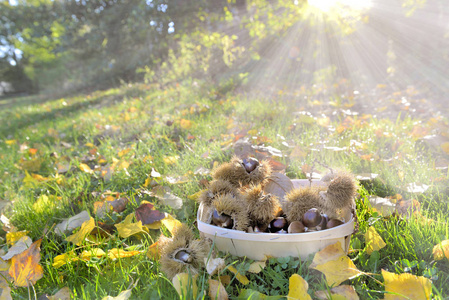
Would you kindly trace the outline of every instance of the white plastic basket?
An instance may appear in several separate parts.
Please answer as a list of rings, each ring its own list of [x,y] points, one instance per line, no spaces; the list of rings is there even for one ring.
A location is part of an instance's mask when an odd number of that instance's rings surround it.
[[[203,207],[200,205],[197,216],[198,229],[202,235],[214,241],[218,250],[230,253],[237,256],[249,258],[255,260],[263,260],[265,256],[272,257],[284,257],[289,256],[298,257],[302,260],[306,260],[310,254],[314,254],[327,246],[340,241],[344,251],[348,254],[350,238],[354,230],[354,219],[351,214],[349,221],[341,225],[333,228],[320,231],[290,234],[266,233],[251,233],[223,228],[202,222]]]

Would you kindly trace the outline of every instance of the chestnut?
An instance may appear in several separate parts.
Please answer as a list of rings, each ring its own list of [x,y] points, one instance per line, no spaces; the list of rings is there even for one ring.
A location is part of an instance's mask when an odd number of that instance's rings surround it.
[[[336,219],[332,219],[327,222],[327,228],[333,228],[343,224],[345,223],[340,220]]]
[[[242,164],[245,169],[247,173],[251,173],[253,171],[259,166],[259,162],[257,159],[253,158],[249,157],[251,158],[247,158],[243,159]]]
[[[212,216],[212,221],[214,225],[224,228],[231,229],[233,226],[233,221],[231,217],[231,216],[224,214],[217,214],[219,213],[215,210],[214,209]]]
[[[311,228],[315,227],[321,223],[322,219],[322,217],[319,211],[315,208],[312,208],[305,212],[302,220],[304,225],[309,228]]]
[[[300,233],[305,232],[305,228],[304,224],[300,221],[294,221],[289,225],[288,229],[288,233]]]
[[[192,258],[189,253],[185,250],[179,250],[175,255],[175,259],[176,259],[182,262],[186,263],[190,263],[192,262]]]
[[[321,224],[318,224],[316,228],[318,229],[316,230],[325,230],[327,228],[327,224],[329,220],[328,216],[326,215],[328,214],[323,214],[321,215],[322,219],[320,223]]]
[[[283,229],[284,230],[286,230],[288,228],[288,224],[285,218],[281,217],[278,217],[271,221],[268,227],[270,232],[277,232]]]

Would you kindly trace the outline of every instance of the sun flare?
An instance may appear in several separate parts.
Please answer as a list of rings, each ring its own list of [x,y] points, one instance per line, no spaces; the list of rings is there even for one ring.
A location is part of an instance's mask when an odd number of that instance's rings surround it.
[[[365,9],[369,9],[372,5],[372,1],[370,0],[308,0],[308,4],[311,6],[316,8],[324,12],[328,12],[332,9],[338,7],[342,7],[354,9],[359,10]]]

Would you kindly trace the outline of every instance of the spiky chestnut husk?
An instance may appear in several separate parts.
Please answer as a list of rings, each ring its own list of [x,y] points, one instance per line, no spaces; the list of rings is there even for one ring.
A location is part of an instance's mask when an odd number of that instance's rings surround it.
[[[209,241],[205,239],[199,240],[194,240],[193,232],[184,224],[183,224],[175,230],[172,238],[161,236],[158,242],[160,249],[161,256],[160,261],[161,270],[171,279],[177,274],[183,272],[189,272],[192,274],[196,274],[199,272],[200,268],[204,266],[204,258],[208,255],[210,247]],[[185,255],[179,255],[181,251]]]
[[[326,191],[321,193],[325,201],[325,206],[333,210],[345,208],[352,207],[354,203],[354,197],[356,192],[357,186],[352,174],[342,172],[335,175],[329,183]]]
[[[219,179],[217,180],[213,180],[209,185],[208,189],[202,193],[198,199],[198,202],[203,204],[205,206],[210,206],[214,198],[221,194],[231,194],[235,196],[240,196],[240,194],[238,190],[230,183],[229,182],[224,180]]]
[[[305,188],[295,189],[289,192],[286,196],[286,207],[285,212],[287,220],[290,223],[294,221],[302,221],[303,216],[309,209],[314,208],[321,209],[321,198],[318,193],[324,189],[321,187],[307,187]]]
[[[251,226],[259,226],[265,227],[276,217],[277,213],[281,210],[281,206],[277,197],[271,194],[264,194],[261,184],[258,185],[254,185],[249,188],[245,189],[244,195]]]
[[[268,161],[263,161],[259,163],[257,167],[253,171],[248,172],[244,165],[244,160],[242,160],[237,157],[233,157],[230,162],[222,164],[212,171],[212,177],[215,179],[221,179],[230,182],[233,186],[237,187],[246,186],[250,184],[257,184],[262,183],[270,177],[272,171]]]
[[[220,214],[225,214],[229,216],[233,219],[233,229],[237,230],[246,231],[249,225],[249,220],[248,215],[247,208],[244,201],[239,197],[235,197],[230,194],[223,194],[217,196],[212,202],[212,208],[216,210]]]

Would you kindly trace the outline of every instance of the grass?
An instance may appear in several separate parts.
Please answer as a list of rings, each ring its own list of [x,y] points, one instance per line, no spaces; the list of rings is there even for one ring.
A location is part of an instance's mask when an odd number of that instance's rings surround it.
[[[101,221],[113,225],[131,213],[145,200],[154,203],[157,209],[170,213],[182,222],[194,226],[198,204],[188,197],[203,189],[201,179],[211,179],[208,174],[196,172],[200,167],[209,170],[216,164],[228,161],[233,155],[233,145],[238,135],[243,134],[255,144],[273,147],[282,151],[283,157],[273,157],[286,166],[286,174],[292,178],[307,178],[303,170],[316,162],[335,168],[347,169],[356,174],[377,173],[377,179],[361,183],[357,200],[359,231],[352,236],[350,257],[359,269],[370,274],[350,280],[361,299],[384,298],[381,269],[399,273],[407,272],[432,279],[433,297],[443,299],[449,295],[449,260],[433,261],[432,250],[435,245],[449,237],[447,218],[449,204],[447,190],[448,176],[447,169],[435,169],[435,157],[447,159],[447,154],[439,148],[421,147],[421,137],[447,127],[447,120],[441,117],[430,119],[404,111],[382,117],[382,113],[373,111],[352,115],[344,112],[359,105],[356,99],[332,104],[304,99],[304,95],[313,95],[313,90],[306,90],[293,97],[280,94],[276,99],[232,93],[222,94],[209,93],[188,84],[163,88],[140,84],[59,99],[28,97],[5,102],[0,114],[3,126],[0,130],[0,192],[4,213],[18,230],[26,230],[33,241],[42,238],[41,261],[45,274],[33,287],[37,296],[45,293],[52,295],[65,286],[70,287],[74,298],[95,299],[116,295],[133,286],[133,299],[173,299],[178,296],[169,279],[161,272],[157,259],[147,258],[145,252],[162,231],[152,230],[147,236],[122,239],[115,233],[112,238],[99,240],[93,245],[87,243],[77,246],[54,234],[53,225],[85,209],[94,217],[94,203],[109,190],[131,200],[124,212],[106,217]],[[246,272],[249,261],[223,254],[228,264],[232,263],[251,281],[246,287],[238,282],[232,273],[223,271],[233,279],[226,289],[231,298],[237,298],[246,288],[271,296],[288,294],[288,279],[295,272],[309,282],[309,292],[328,289],[320,272],[308,269],[311,259],[302,262],[297,258],[270,259],[262,272],[255,274]],[[419,200],[423,216],[435,220],[430,223],[422,222],[422,218],[414,216],[407,220],[396,216],[383,217],[369,207],[369,195],[392,196],[398,193],[405,199]],[[71,263],[57,269],[52,266],[55,256],[72,251],[80,252],[98,247],[106,251],[113,248],[123,248],[125,244],[133,249],[146,250],[140,255],[113,261],[104,257]],[[153,184],[164,186],[183,200],[183,207],[177,211],[145,191],[152,189]],[[369,226],[374,226],[386,243],[386,247],[370,255],[366,254],[364,234]],[[208,273],[202,272],[198,278],[200,297],[206,297]],[[431,187],[423,193],[408,193],[408,183],[425,184]],[[14,288],[11,295],[16,299],[26,299],[31,291],[26,288]],[[102,176],[98,168],[110,166],[115,160],[117,165],[110,178]],[[153,183],[143,188],[153,169],[163,176],[153,179]],[[80,163],[85,163],[97,171],[89,173],[79,170]],[[183,183],[169,184],[168,176],[186,178]],[[51,200],[43,204],[38,201],[44,194]],[[316,163],[315,170],[324,173],[327,169]],[[27,180],[34,173],[45,178]],[[164,234],[169,235],[167,229],[161,228]],[[298,112],[309,111],[313,116]],[[290,155],[294,149],[298,155]]]

